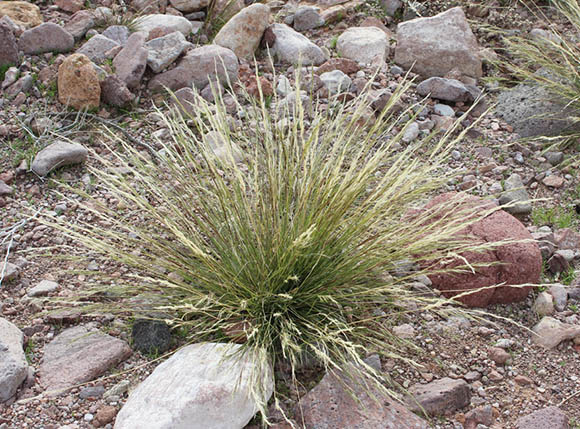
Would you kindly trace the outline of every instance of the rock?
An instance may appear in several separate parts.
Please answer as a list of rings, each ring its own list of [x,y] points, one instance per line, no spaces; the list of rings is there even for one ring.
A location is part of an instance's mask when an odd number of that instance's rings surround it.
[[[473,93],[461,82],[455,79],[449,79],[438,77],[431,77],[418,84],[416,90],[419,95],[424,96],[429,96],[441,100],[456,102],[463,102],[470,103],[474,101]]]
[[[530,198],[523,182],[519,175],[514,173],[507,178],[504,183],[504,192],[500,195],[499,202],[502,205],[509,205],[503,209],[514,215],[529,215],[532,211],[532,204],[529,202]]]
[[[319,65],[325,62],[327,59],[322,49],[312,42],[306,37],[284,24],[273,24],[266,30],[265,37],[268,30],[275,40],[271,46],[270,52],[273,56],[278,58],[282,62],[292,64],[301,64],[302,66]]]
[[[100,85],[98,76],[93,64],[87,56],[80,54],[73,54],[64,60],[58,70],[58,97],[60,102],[65,105],[70,106],[78,110],[99,108],[100,100]]]
[[[34,83],[34,79],[30,72],[26,72],[13,84],[5,91],[5,95],[12,97],[18,95],[16,94],[24,93],[28,92],[32,87]]]
[[[532,336],[532,341],[536,344],[540,345],[547,349],[551,349],[554,348],[563,341],[573,339],[576,337],[580,336],[580,325],[572,325],[561,322],[549,316],[545,316],[541,320],[532,330],[536,334]]]
[[[57,282],[47,280],[43,280],[32,288],[28,290],[27,295],[31,297],[45,296],[57,290],[59,286]]]
[[[146,15],[138,19],[136,26],[136,31],[142,31],[148,34],[152,29],[159,27],[168,29],[170,32],[177,31],[181,32],[184,36],[188,36],[192,32],[193,28],[192,23],[185,18],[180,16],[157,14]]]
[[[568,297],[568,293],[566,287],[560,284],[554,284],[549,287],[548,291],[553,298],[556,310],[560,312],[566,309]]]
[[[425,77],[444,76],[453,69],[466,76],[477,78],[482,77],[482,68],[477,41],[470,28],[463,11],[460,7],[456,7],[432,17],[420,18],[400,23],[397,28],[397,43],[395,51],[395,63],[407,69],[411,69],[415,72]]]
[[[263,375],[259,378],[265,402],[271,396],[274,386],[272,370],[268,367],[259,369],[254,358],[246,353],[231,355],[242,347],[236,344],[210,343],[188,345],[178,351],[154,370],[152,374],[135,389],[117,416],[114,428],[119,429],[137,428],[142,429],[163,429],[186,428],[192,429],[243,428],[251,419],[257,411],[257,406],[249,395],[250,383],[255,381],[251,376],[257,371],[263,371]]]
[[[232,50],[239,58],[251,59],[259,45],[263,34],[269,24],[270,10],[268,6],[261,4],[252,4],[241,11],[233,17],[223,26],[215,37],[213,43]]]
[[[45,176],[54,169],[62,166],[76,164],[84,162],[87,158],[88,152],[86,148],[80,144],[58,141],[48,146],[37,153],[33,161],[31,168],[33,172],[40,176]]]
[[[29,29],[38,26],[43,22],[39,7],[28,2],[22,1],[0,1],[0,17],[7,16],[15,23],[24,28]]]
[[[123,81],[117,75],[109,75],[100,83],[101,87],[101,98],[105,103],[115,107],[125,107],[133,101],[134,96]]]
[[[492,425],[494,421],[493,409],[490,405],[486,405],[474,409],[465,414],[465,420],[464,429],[478,429],[478,425],[483,425],[487,427]]]
[[[20,271],[19,267],[12,263],[6,262],[2,259],[0,262],[0,278],[3,278],[2,282],[10,282],[17,279],[20,275]]]
[[[316,69],[315,73],[319,75],[330,71],[339,70],[345,74],[350,75],[359,72],[360,68],[357,62],[353,60],[345,58],[332,58],[321,65]]]
[[[324,25],[325,23],[324,19],[321,17],[319,8],[312,6],[299,6],[294,15],[293,26],[296,31],[300,32],[313,29]]]
[[[129,28],[123,25],[115,25],[107,27],[102,33],[102,35],[118,43],[119,45],[124,46],[128,40],[131,34]]]
[[[93,14],[90,12],[85,10],[81,10],[73,15],[65,25],[64,29],[73,36],[75,40],[79,40],[83,38],[87,32],[89,30],[95,26],[96,24]]]
[[[398,10],[402,8],[403,4],[401,0],[381,0],[380,3],[381,6],[385,11],[387,15],[393,17],[396,13]]]
[[[133,348],[143,353],[164,353],[169,349],[171,341],[171,334],[169,326],[165,323],[161,321],[142,319],[137,321],[133,324],[132,331]]]
[[[549,151],[544,154],[544,156],[549,163],[553,166],[555,166],[561,163],[564,159],[564,153],[559,151]]]
[[[403,325],[395,326],[393,329],[393,334],[399,338],[404,339],[409,339],[414,338],[415,334],[415,330],[412,325],[408,324],[401,324]]]
[[[558,188],[562,187],[565,182],[564,178],[554,175],[549,175],[542,180],[542,183],[546,186],[554,188]]]
[[[484,218],[475,222],[458,235],[471,237],[474,245],[497,242],[503,240],[514,240],[519,242],[505,244],[483,252],[466,252],[462,255],[472,264],[500,264],[475,268],[476,274],[468,272],[432,274],[430,278],[435,288],[441,290],[446,297],[451,297],[457,294],[456,290],[465,291],[505,283],[506,286],[482,290],[460,298],[461,302],[470,307],[484,307],[491,304],[516,302],[524,299],[530,291],[530,287],[510,287],[510,285],[535,284],[539,282],[542,266],[541,253],[537,244],[523,225],[515,218],[503,210],[495,210]],[[440,210],[444,207],[443,211],[431,217],[430,223],[451,210],[463,210],[467,208],[480,215],[495,207],[490,201],[460,193],[445,193],[435,198],[427,204],[426,209]],[[465,265],[461,259],[457,259],[452,262],[436,262],[430,266],[433,268],[451,268]]]
[[[93,426],[97,427],[101,427],[113,422],[117,414],[117,408],[109,405],[105,405],[98,409],[93,422]]]
[[[554,232],[554,243],[559,249],[563,250],[567,249],[574,250],[580,249],[580,234],[572,229],[568,228],[564,228]]]
[[[432,416],[449,414],[470,404],[471,392],[469,386],[464,380],[460,379],[455,380],[447,377],[425,384],[415,384],[408,389],[411,396],[406,402],[408,407],[414,412],[419,413],[423,410]]]
[[[369,386],[371,395],[346,375],[338,373],[327,373],[317,385],[302,398],[295,414],[304,421],[305,427],[321,429],[349,428],[366,429],[425,429],[429,427],[426,421],[415,415],[395,400],[383,398],[381,393]]]
[[[97,399],[102,397],[105,391],[105,390],[104,386],[100,385],[95,386],[83,387],[79,393],[79,397],[82,399],[93,399],[91,400]]]
[[[19,64],[18,49],[18,45],[15,37],[12,31],[9,26],[3,23],[0,23],[0,67],[10,66]]]
[[[519,375],[514,378],[514,382],[522,386],[530,386],[534,384],[533,380],[527,377],[522,375]]]
[[[352,83],[352,81],[348,75],[339,70],[333,70],[335,71],[326,72],[321,74],[320,77],[325,87],[328,91],[330,95],[333,95],[348,91]]]
[[[454,118],[455,116],[455,111],[449,105],[439,103],[434,105],[433,110],[435,114],[441,116],[445,117]]]
[[[209,6],[211,0],[169,0],[171,5],[176,9],[184,13],[188,13],[198,11]]]
[[[67,52],[72,50],[74,46],[74,37],[59,25],[49,22],[40,25],[31,29],[24,31],[19,40],[19,49],[28,55],[50,52]]]
[[[488,357],[497,364],[500,365],[504,365],[510,358],[511,357],[509,353],[502,348],[498,347],[491,347],[488,352]]]
[[[194,91],[190,87],[186,87],[178,90],[174,93],[174,97],[171,101],[171,104],[177,107],[185,117],[189,116],[194,117],[195,113],[195,106],[196,96]]]
[[[539,410],[520,418],[516,422],[516,429],[544,429],[548,428],[553,429],[569,429],[569,420],[565,413],[555,406],[550,406]]]
[[[412,122],[406,129],[403,135],[402,139],[405,143],[409,143],[413,141],[419,136],[420,132],[419,126],[417,122]]]
[[[153,39],[144,44],[147,51],[147,64],[154,73],[159,73],[178,58],[181,54],[190,44],[180,32],[176,31],[165,36]]]
[[[203,89],[210,81],[215,82],[216,80],[223,84],[230,82],[235,82],[238,76],[239,67],[237,58],[231,50],[215,45],[205,45],[190,51],[183,57],[174,69],[164,72],[154,77],[149,84],[149,88],[153,90],[161,90],[166,87],[173,91],[181,88],[194,86],[198,89]]]
[[[541,292],[536,299],[533,306],[533,310],[541,317],[553,314],[554,310],[554,306],[553,299],[552,295],[546,292]]]
[[[215,15],[213,16],[218,16],[223,22],[227,22],[236,14],[242,10],[245,6],[244,0],[214,0],[212,5]]]
[[[94,36],[85,43],[81,48],[76,51],[77,54],[81,54],[85,55],[89,59],[97,64],[102,63],[107,57],[107,53],[111,50],[119,45],[118,43],[102,35],[99,34]]]
[[[203,139],[209,150],[221,163],[229,163],[233,159],[234,162],[241,162],[244,158],[243,153],[237,144],[233,141],[225,139],[218,131],[210,131],[205,135]]]
[[[495,112],[498,117],[508,123],[521,137],[550,136],[562,135],[566,132],[580,129],[570,118],[575,114],[572,108],[568,108],[554,100],[547,90],[538,85],[531,82],[524,82],[511,89],[501,92],[498,97]],[[541,68],[536,74],[551,79],[551,73]]]
[[[0,196],[9,195],[13,193],[13,188],[6,184],[4,181],[0,180]]]
[[[0,318],[0,404],[9,400],[16,394],[17,390],[27,378],[28,372],[28,365],[25,354],[23,350],[24,335],[17,327],[6,319]]]
[[[77,384],[87,382],[101,375],[111,368],[129,357],[131,353],[128,343],[84,326],[76,326],[64,330],[45,346],[44,355],[39,372],[41,383],[48,391],[69,388]]]
[[[338,39],[336,47],[338,52],[342,57],[354,60],[359,63],[370,64],[375,61],[384,62],[389,53],[389,42],[386,34],[381,30],[375,27],[351,27],[341,34]]]
[[[115,68],[115,74],[123,81],[124,81],[129,89],[136,89],[140,83],[146,68],[148,57],[148,52],[144,47],[146,34],[142,32],[136,32],[131,35],[123,48],[115,57],[112,64]]]
[[[67,12],[73,13],[73,14],[83,9],[84,4],[83,0],[56,0],[55,3],[58,7],[58,8]]]
[[[263,76],[259,76],[257,79],[256,76],[252,76],[246,83],[246,89],[249,95],[257,99],[261,98],[260,97],[260,90],[261,90],[263,97],[269,97],[273,95],[273,89],[272,84]]]
[[[568,271],[570,267],[570,264],[566,258],[558,251],[548,260],[548,265],[549,271],[553,274],[557,274]]]

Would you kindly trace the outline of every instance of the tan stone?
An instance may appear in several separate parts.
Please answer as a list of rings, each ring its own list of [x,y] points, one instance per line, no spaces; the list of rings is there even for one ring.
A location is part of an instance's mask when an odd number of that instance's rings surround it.
[[[17,24],[27,29],[37,26],[43,23],[43,19],[41,15],[39,7],[30,3],[22,1],[0,1],[0,17],[5,16],[9,17]]]
[[[78,110],[85,109],[99,108],[101,90],[98,75],[92,63],[88,57],[82,54],[74,54],[65,59],[59,68],[58,75],[58,89],[59,101]]]

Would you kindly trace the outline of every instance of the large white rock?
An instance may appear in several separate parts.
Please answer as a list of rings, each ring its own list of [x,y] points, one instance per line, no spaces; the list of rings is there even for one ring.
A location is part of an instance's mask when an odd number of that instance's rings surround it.
[[[150,33],[148,32],[157,27],[161,27],[170,29],[174,31],[178,31],[182,33],[186,36],[193,31],[192,23],[184,17],[172,15],[156,14],[146,15],[138,19],[136,25],[136,30]]]
[[[0,403],[4,402],[13,397],[19,387],[27,377],[28,371],[28,366],[23,348],[23,333],[13,324],[6,319],[0,318]]]
[[[337,41],[337,50],[340,55],[345,58],[351,59],[360,63],[369,64],[375,61],[384,61],[387,57],[389,53],[389,42],[386,33],[382,30],[376,27],[351,27],[341,34]]]
[[[261,4],[254,4],[245,8],[228,21],[220,30],[214,39],[215,44],[231,49],[239,58],[246,58],[251,59],[260,42],[263,34],[269,23],[270,10],[268,6]]]
[[[239,352],[240,345],[232,344],[202,343],[184,347],[155,369],[152,374],[135,389],[117,416],[114,429],[241,429],[248,423],[257,411],[257,406],[249,394],[250,390],[251,374],[259,369],[256,362],[248,354],[241,354],[231,357],[230,353]],[[269,367],[259,378],[262,382],[268,400],[272,393],[274,385],[272,372]]]
[[[432,17],[415,19],[400,23],[397,28],[397,45],[395,51],[395,63],[407,69],[413,67],[413,71],[425,77],[438,76],[443,76],[454,69],[467,76],[478,78],[482,76],[482,66],[477,41],[470,28],[464,13],[460,7],[455,7]]]
[[[210,0],[170,0],[171,5],[181,12],[187,13],[191,12],[198,11],[206,7],[210,4]]]
[[[300,64],[304,66],[319,65],[326,61],[327,59],[322,49],[312,42],[305,36],[297,32],[285,24],[280,24],[276,23],[269,27],[275,37],[275,40],[269,52],[283,62],[293,64]]]

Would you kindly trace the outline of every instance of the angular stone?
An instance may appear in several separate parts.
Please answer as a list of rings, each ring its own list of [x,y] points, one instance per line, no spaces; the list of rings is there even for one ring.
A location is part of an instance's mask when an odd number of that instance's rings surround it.
[[[546,349],[550,349],[554,348],[563,341],[573,339],[580,336],[580,325],[574,325],[563,323],[558,320],[548,316],[544,316],[541,320],[532,330],[536,334],[532,336],[532,341],[536,344],[540,345]]]
[[[17,390],[25,380],[28,374],[28,365],[23,348],[24,335],[17,327],[6,319],[0,318],[0,403],[8,401],[15,395]]]
[[[130,356],[131,350],[126,342],[83,326],[76,326],[65,330],[55,337],[50,343],[45,346],[44,355],[39,372],[41,383],[47,390],[67,389],[77,384],[87,382],[101,375]]]
[[[114,25],[110,26],[102,32],[102,35],[118,43],[119,45],[124,46],[130,36],[130,32],[129,28],[123,25]]]
[[[372,388],[370,394],[358,384],[351,381],[346,375],[339,373],[327,373],[317,385],[303,397],[295,413],[298,419],[304,418],[305,427],[309,428],[324,429],[349,428],[366,429],[427,429],[429,426],[427,422],[414,414],[396,401],[389,398],[383,398],[381,393]],[[375,401],[371,394],[376,396],[380,401]],[[346,389],[343,383],[347,383]]]
[[[4,262],[4,260],[0,260],[0,279],[3,275],[3,282],[9,282],[17,279],[20,274],[20,270],[18,266],[9,262]]]
[[[239,58],[251,59],[259,45],[260,41],[265,30],[269,24],[270,10],[268,6],[261,4],[252,4],[241,11],[233,17],[223,26],[215,37],[213,43],[232,50]]]
[[[504,183],[504,192],[500,195],[499,202],[502,205],[509,205],[503,209],[514,215],[526,215],[532,213],[532,204],[529,202],[530,198],[523,182],[519,175],[514,173],[515,174],[510,175]]]
[[[76,51],[77,54],[82,54],[89,58],[92,61],[98,64],[104,61],[107,57],[107,53],[112,49],[120,45],[118,43],[102,35],[99,34],[94,36],[85,43],[81,48]]]
[[[320,9],[316,7],[312,6],[299,6],[294,15],[293,26],[295,30],[300,32],[313,29],[322,26],[326,23],[320,14]]]
[[[348,91],[352,83],[352,81],[348,75],[339,70],[329,71],[331,72],[322,73],[320,76],[325,88],[326,88],[330,95],[333,95]]]
[[[242,346],[233,344],[202,343],[186,346],[178,351],[154,370],[152,374],[135,389],[117,416],[114,429],[173,429],[177,428],[202,429],[243,428],[257,412],[257,406],[249,394],[250,383],[255,381],[251,376],[256,371],[264,372],[259,378],[265,402],[271,396],[274,387],[272,370],[268,367],[262,368],[258,367],[258,360],[247,354],[232,354]]]
[[[217,159],[223,163],[234,162],[240,162],[244,159],[243,153],[239,147],[235,142],[226,140],[218,131],[210,131],[205,135],[203,139],[209,150]]]
[[[224,22],[228,21],[245,7],[245,3],[244,0],[214,0],[212,7],[216,17],[217,15]]]
[[[27,295],[31,297],[45,296],[57,290],[59,286],[57,282],[47,280],[43,280],[35,286],[28,290]]]
[[[482,68],[477,41],[470,28],[463,11],[460,7],[456,7],[432,17],[420,18],[400,23],[397,28],[397,43],[395,53],[395,63],[407,69],[411,69],[424,77],[443,76],[454,69],[466,76],[477,78],[482,77]]]
[[[580,234],[573,229],[568,228],[564,228],[559,230],[554,233],[554,242],[558,249],[563,250],[567,249],[572,250],[580,250]]]
[[[171,32],[176,31],[180,31],[184,36],[188,36],[192,32],[193,28],[192,23],[183,17],[171,15],[157,14],[146,15],[138,19],[136,24],[136,28],[138,31],[142,31],[148,34],[152,30],[158,27],[167,29]]]
[[[544,429],[548,428],[553,429],[569,429],[569,420],[565,413],[555,406],[551,406],[536,411],[526,416],[519,418],[516,422],[516,429]]]
[[[557,311],[561,312],[565,310],[567,305],[568,293],[566,287],[560,284],[554,284],[549,287],[548,291],[552,296],[554,300],[554,305]]]
[[[101,87],[101,99],[107,104],[117,107],[124,107],[133,102],[134,96],[123,81],[117,75],[109,75],[100,83]]]
[[[337,50],[340,55],[345,58],[351,59],[359,63],[370,64],[376,61],[384,62],[389,53],[389,42],[387,36],[383,31],[376,27],[351,27],[341,34],[337,41]]]
[[[123,81],[124,81],[129,89],[134,89],[138,87],[140,83],[146,68],[148,55],[148,51],[144,47],[146,34],[142,32],[136,32],[131,35],[124,47],[115,57],[113,61],[113,65],[115,69],[115,74]]]
[[[162,90],[166,87],[173,91],[181,88],[194,86],[201,91],[211,80],[213,82],[218,81],[222,84],[229,82],[234,83],[238,77],[238,73],[239,67],[237,58],[231,50],[215,45],[206,45],[190,51],[183,57],[174,69],[164,72],[156,76],[150,81],[149,86],[150,90]]]
[[[541,317],[546,316],[553,314],[554,310],[554,306],[553,299],[552,295],[546,292],[541,292],[536,299],[533,306],[533,310]]]
[[[319,65],[325,62],[327,59],[322,49],[312,42],[306,37],[284,24],[272,24],[266,31],[265,36],[269,31],[270,37],[274,40],[270,48],[270,53],[284,63],[295,64],[301,64],[302,66]]]
[[[83,38],[87,32],[89,30],[95,26],[96,24],[94,16],[90,11],[82,10],[72,15],[67,23],[65,24],[64,29],[72,35],[77,41]]]
[[[407,400],[407,404],[413,412],[421,413],[422,409],[431,416],[449,414],[470,404],[471,392],[469,386],[464,380],[459,379],[455,380],[447,377],[425,384],[416,384],[408,390],[412,397]]]
[[[165,323],[161,321],[141,319],[136,321],[133,325],[132,330],[133,348],[143,353],[164,353],[169,349],[171,342],[171,334],[169,326]]]
[[[58,69],[58,97],[60,102],[65,105],[68,105],[78,110],[98,108],[100,101],[100,85],[98,75],[93,64],[87,56],[76,53],[65,59]]]
[[[83,9],[84,4],[84,0],[56,0],[55,3],[59,8],[60,9],[74,14],[75,13]]]
[[[171,5],[176,9],[184,13],[188,13],[198,11],[206,7],[210,4],[210,0],[169,0]]]
[[[0,67],[16,65],[19,63],[18,52],[18,45],[15,37],[12,31],[9,26],[3,23],[0,23]]]
[[[54,169],[62,166],[75,164],[84,162],[87,158],[88,152],[86,148],[80,144],[57,141],[38,152],[34,159],[31,167],[32,171],[40,176],[44,176]]]
[[[26,54],[39,54],[49,52],[67,52],[72,50],[74,46],[74,37],[59,25],[49,22],[25,31],[21,36],[19,40],[19,49]]]
[[[43,22],[39,7],[26,1],[0,1],[0,17],[7,16],[18,25],[26,29],[32,28],[39,25]]]
[[[5,95],[9,97],[13,97],[21,93],[25,93],[29,91],[32,87],[34,83],[34,79],[30,72],[26,72],[13,84],[5,91]]]
[[[319,75],[323,73],[335,70],[339,70],[348,75],[354,74],[360,70],[360,67],[357,62],[350,59],[344,58],[333,58],[323,63],[323,64],[318,67],[315,73]]]
[[[147,64],[154,73],[159,73],[178,58],[181,54],[190,44],[180,32],[176,31],[165,36],[153,39],[147,42],[144,46],[148,53]]]
[[[477,429],[479,425],[483,425],[487,427],[491,426],[495,419],[493,413],[493,408],[489,405],[476,408],[468,412],[465,416],[465,420],[464,429]]]
[[[474,97],[471,91],[461,82],[457,80],[438,77],[431,77],[418,84],[416,89],[418,94],[422,96],[429,96],[441,100],[456,102],[465,102],[470,103],[474,101]]]

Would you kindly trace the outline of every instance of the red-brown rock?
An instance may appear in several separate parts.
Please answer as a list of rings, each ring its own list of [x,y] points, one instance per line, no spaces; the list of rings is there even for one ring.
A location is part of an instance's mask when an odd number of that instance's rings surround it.
[[[273,89],[272,85],[264,76],[260,76],[257,80],[255,76],[252,76],[246,85],[246,89],[251,96],[258,99],[260,96],[259,91],[259,87],[261,87],[261,90],[264,97],[268,97],[273,95]]]
[[[475,268],[475,273],[469,272],[432,274],[430,278],[434,287],[442,291],[446,297],[452,297],[463,292],[503,284],[510,285],[535,284],[539,282],[542,268],[542,257],[539,247],[525,227],[513,216],[502,210],[497,210],[470,225],[458,234],[458,238],[468,238],[474,246],[506,240],[516,241],[480,252],[467,251],[460,255],[472,265],[485,265]],[[469,307],[485,307],[490,304],[509,303],[523,300],[529,293],[531,286],[521,287],[500,286],[500,287],[485,289],[457,299]],[[473,196],[452,192],[440,195],[429,202],[424,209],[436,209],[444,207],[446,213],[471,207],[476,215],[482,215],[496,205],[492,202]],[[465,265],[465,261],[459,258],[449,261],[439,261],[430,266],[439,269],[450,269]],[[445,213],[438,213],[430,222],[440,219]]]
[[[339,70],[348,75],[358,72],[360,68],[357,62],[353,60],[346,58],[334,58],[327,61],[320,66],[319,66],[315,74],[319,75],[323,73],[335,70]]]
[[[565,413],[555,406],[551,406],[546,408],[536,411],[526,416],[519,418],[516,423],[516,429],[544,429],[548,428],[553,429],[569,429],[569,420]]]

